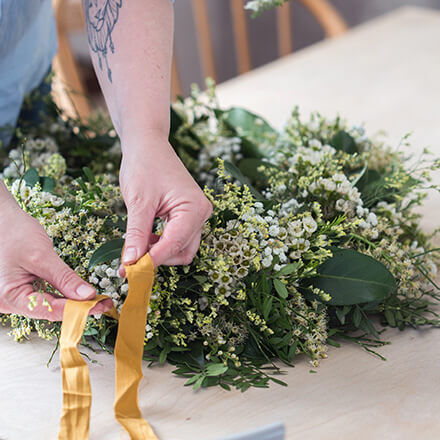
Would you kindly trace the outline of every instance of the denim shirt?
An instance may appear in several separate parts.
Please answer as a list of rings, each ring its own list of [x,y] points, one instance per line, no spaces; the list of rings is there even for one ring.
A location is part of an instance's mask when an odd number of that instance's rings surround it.
[[[24,96],[39,85],[48,71],[57,50],[56,28],[51,0],[0,0],[0,127],[8,125],[14,127],[18,117]],[[7,144],[10,139],[4,132],[0,132],[0,140]]]

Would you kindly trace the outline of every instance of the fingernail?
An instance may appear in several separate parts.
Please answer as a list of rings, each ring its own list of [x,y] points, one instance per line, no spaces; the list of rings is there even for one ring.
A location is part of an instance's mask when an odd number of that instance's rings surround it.
[[[123,263],[125,264],[129,264],[135,261],[136,259],[137,253],[135,248],[134,247],[130,247],[126,249],[125,249],[123,257]]]
[[[78,287],[76,292],[78,296],[84,299],[88,299],[89,298],[93,295],[95,295],[95,289],[89,285],[83,284]]]

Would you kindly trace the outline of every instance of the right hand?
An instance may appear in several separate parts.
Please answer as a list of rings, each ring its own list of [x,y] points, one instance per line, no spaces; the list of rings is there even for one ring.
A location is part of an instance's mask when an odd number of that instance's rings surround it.
[[[96,295],[95,289],[83,280],[66,264],[62,261],[53,248],[52,242],[38,221],[22,211],[10,194],[0,196],[0,235],[1,239],[0,250],[0,313],[7,314],[11,313],[38,319],[43,319],[51,321],[62,321],[64,306],[67,299],[78,300],[92,300]],[[32,283],[39,279],[45,280],[65,296],[64,298],[48,293],[35,293]],[[109,299],[99,302],[89,313],[96,314],[103,313],[111,309],[113,302]],[[31,311],[29,307],[31,294],[36,297],[36,305]],[[48,306],[42,304],[44,297],[50,305],[51,311]]]

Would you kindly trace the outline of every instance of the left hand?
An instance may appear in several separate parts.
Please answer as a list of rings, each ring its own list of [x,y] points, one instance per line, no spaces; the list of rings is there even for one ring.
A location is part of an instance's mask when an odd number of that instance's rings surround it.
[[[155,266],[164,265],[187,265],[191,263],[199,248],[203,226],[212,213],[212,205],[199,186],[193,179],[180,160],[164,134],[154,133],[145,138],[138,138],[128,142],[122,141],[123,156],[120,173],[120,185],[128,213],[127,232],[122,263],[126,265],[134,263],[148,251]],[[156,217],[166,219],[164,231],[160,237],[152,233],[153,222]],[[120,272],[123,277],[126,271],[121,266]]]

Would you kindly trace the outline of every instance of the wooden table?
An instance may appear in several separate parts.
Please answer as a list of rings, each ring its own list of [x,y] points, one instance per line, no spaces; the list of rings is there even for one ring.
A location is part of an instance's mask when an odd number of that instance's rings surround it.
[[[194,391],[183,387],[183,381],[171,375],[172,366],[144,368],[145,379],[141,384],[140,403],[144,413],[162,440],[211,440],[281,420],[287,427],[287,439],[384,439],[389,440],[436,439],[440,432],[440,330],[427,330],[386,331],[385,338],[394,342],[380,351],[389,360],[384,362],[352,345],[330,350],[328,359],[322,362],[317,374],[310,374],[307,362],[300,359],[286,377],[289,387],[272,386],[269,390],[251,389],[244,394],[216,389]],[[299,104],[304,112],[317,109],[330,117],[338,111],[355,123],[365,120],[368,131],[387,128],[393,143],[409,130],[414,130],[414,150],[430,145],[440,153],[440,125],[440,67],[438,46],[440,39],[440,14],[433,10],[403,9],[358,28],[338,40],[324,42],[224,84],[217,89],[220,101],[224,106],[241,105],[260,113],[276,126],[281,126],[293,105]],[[48,440],[56,438],[61,402],[61,379],[58,355],[48,369],[45,365],[54,345],[37,340],[18,345],[7,337],[7,328],[0,330],[0,438],[10,440]],[[90,365],[94,402],[92,409],[91,440],[109,440],[126,438],[112,415],[114,376],[113,358],[102,353],[90,355],[99,363]],[[426,208],[425,228],[438,224],[439,198],[432,198]]]

